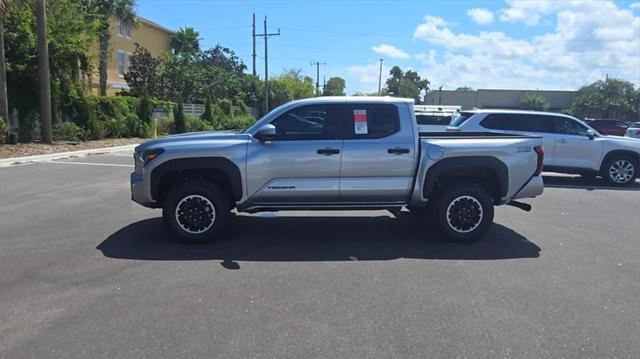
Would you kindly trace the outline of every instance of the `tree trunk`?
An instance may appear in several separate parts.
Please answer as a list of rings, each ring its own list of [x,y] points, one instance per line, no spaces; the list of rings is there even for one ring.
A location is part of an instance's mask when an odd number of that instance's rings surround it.
[[[99,36],[99,96],[107,96],[107,70],[109,54],[110,29],[108,25],[105,28],[101,29]]]
[[[45,0],[36,0],[36,7],[37,36],[38,48],[39,71],[40,93],[40,106],[42,129],[42,134],[43,138],[46,143],[52,143],[52,125],[51,102],[50,77],[47,31],[46,10]]]
[[[9,122],[8,113],[9,113],[6,80],[5,54],[4,45],[4,20],[3,18],[4,14],[0,14],[0,115],[5,121]]]

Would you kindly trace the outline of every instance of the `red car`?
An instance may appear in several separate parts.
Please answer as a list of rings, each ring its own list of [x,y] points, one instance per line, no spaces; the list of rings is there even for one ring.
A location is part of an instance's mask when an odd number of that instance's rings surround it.
[[[585,119],[585,123],[597,131],[602,134],[607,135],[625,136],[627,130],[629,126],[628,123],[620,120],[610,119]]]

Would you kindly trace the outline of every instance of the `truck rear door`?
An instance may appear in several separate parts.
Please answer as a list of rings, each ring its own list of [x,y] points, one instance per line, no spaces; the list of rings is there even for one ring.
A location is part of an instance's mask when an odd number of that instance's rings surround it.
[[[379,203],[402,202],[407,199],[413,179],[416,154],[415,130],[408,121],[401,123],[400,110],[406,110],[393,103],[348,103],[346,107],[347,113],[341,124],[341,136],[344,140],[340,176],[340,202],[351,203]],[[401,116],[410,116],[409,110]]]

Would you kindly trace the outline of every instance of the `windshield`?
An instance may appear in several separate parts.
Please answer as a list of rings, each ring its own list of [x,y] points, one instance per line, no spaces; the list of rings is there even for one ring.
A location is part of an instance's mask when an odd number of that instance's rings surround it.
[[[473,113],[463,112],[452,120],[450,124],[450,126],[454,127],[458,127],[460,126],[475,114],[476,113]]]

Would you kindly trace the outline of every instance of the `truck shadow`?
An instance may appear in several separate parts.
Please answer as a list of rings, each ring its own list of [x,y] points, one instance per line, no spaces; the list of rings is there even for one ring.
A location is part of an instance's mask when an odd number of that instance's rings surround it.
[[[580,176],[550,175],[545,174],[543,177],[545,187],[556,188],[584,189],[588,191],[601,190],[635,191],[640,191],[640,181],[636,180],[633,184],[625,187],[615,187],[610,185],[603,178],[585,178]]]
[[[470,244],[446,243],[440,236],[430,232],[422,216],[403,212],[398,218],[386,217],[316,217],[280,216],[271,218],[258,216],[238,215],[233,218],[225,238],[208,244],[196,245],[182,244],[174,240],[164,226],[160,218],[142,220],[124,227],[111,235],[97,247],[106,257],[122,259],[149,260],[221,260],[224,268],[239,269],[238,261],[323,261],[388,260],[401,258],[482,260],[524,258],[537,258],[540,254],[540,248],[519,234],[499,224],[494,224],[488,233],[478,241]]]

